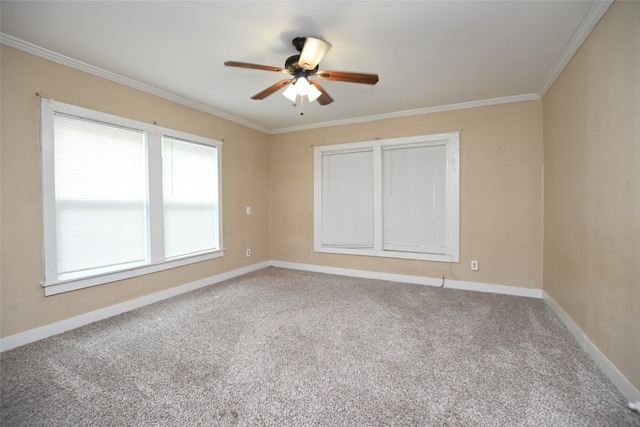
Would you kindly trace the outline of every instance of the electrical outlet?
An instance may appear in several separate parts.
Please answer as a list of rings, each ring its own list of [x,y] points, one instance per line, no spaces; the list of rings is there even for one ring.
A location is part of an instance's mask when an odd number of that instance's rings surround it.
[[[251,206],[246,206],[246,215],[251,215]]]
[[[476,260],[472,260],[471,263],[471,270],[476,271],[478,271],[479,267],[479,262]]]
[[[246,257],[251,257],[251,250],[252,249],[248,248],[246,250]]]

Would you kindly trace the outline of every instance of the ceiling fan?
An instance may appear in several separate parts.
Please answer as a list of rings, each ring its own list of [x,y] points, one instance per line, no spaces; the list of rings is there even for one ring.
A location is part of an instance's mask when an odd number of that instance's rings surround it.
[[[251,97],[255,100],[261,100],[281,89],[287,88],[282,94],[295,103],[297,95],[307,96],[310,101],[317,100],[319,104],[324,105],[330,104],[333,100],[316,79],[310,81],[310,77],[326,80],[375,85],[379,80],[377,74],[357,73],[333,71],[318,71],[319,63],[332,45],[326,41],[318,38],[306,37],[296,37],[291,41],[299,54],[288,57],[283,68],[235,61],[226,61],[223,65],[284,73],[294,76],[278,82]]]

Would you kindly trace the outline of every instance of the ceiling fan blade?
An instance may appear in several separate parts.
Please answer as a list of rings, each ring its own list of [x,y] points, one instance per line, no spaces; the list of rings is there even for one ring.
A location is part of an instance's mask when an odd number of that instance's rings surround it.
[[[263,99],[277,91],[285,87],[291,83],[294,79],[287,79],[280,81],[251,97],[251,99],[258,100]]]
[[[324,40],[316,38],[307,37],[299,57],[298,65],[305,70],[311,70],[315,69],[326,53],[332,46],[331,44]]]
[[[270,66],[256,64],[243,62],[233,61],[227,61],[223,64],[226,66],[229,66],[245,68],[261,70],[278,72],[282,72],[290,74],[289,69]]]
[[[374,85],[379,81],[378,74],[356,73],[349,72],[329,71],[319,71],[313,76],[326,80],[356,83]]]
[[[323,93],[316,99],[319,104],[321,105],[325,105],[329,104],[334,101],[333,100],[317,81],[311,79],[310,83],[318,89],[318,90]]]

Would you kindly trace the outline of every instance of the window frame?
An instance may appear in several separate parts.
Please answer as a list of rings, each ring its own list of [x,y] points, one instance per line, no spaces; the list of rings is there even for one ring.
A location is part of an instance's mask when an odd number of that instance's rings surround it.
[[[126,279],[224,256],[222,210],[222,142],[211,139],[126,118],[48,99],[41,99],[40,106],[43,232],[43,275],[41,283],[47,296]],[[146,175],[147,181],[147,204],[146,209],[147,231],[146,244],[147,258],[145,263],[131,266],[127,266],[105,273],[99,273],[75,277],[71,275],[61,278],[57,271],[55,175],[54,159],[54,117],[58,114],[141,131],[145,134]],[[217,227],[219,231],[217,249],[166,259],[164,257],[164,241],[162,169],[162,140],[163,136],[216,148],[217,159],[218,205]]]
[[[314,147],[314,251],[318,253],[328,253],[419,260],[455,263],[459,262],[460,210],[460,154],[459,131],[445,133],[347,143],[318,146]],[[384,249],[383,234],[383,151],[388,148],[414,147],[444,144],[446,148],[446,210],[445,233],[446,247],[443,253],[412,252]],[[374,194],[373,209],[374,224],[373,231],[373,248],[354,248],[325,246],[321,244],[322,228],[322,208],[323,156],[369,149],[373,149],[373,190]]]

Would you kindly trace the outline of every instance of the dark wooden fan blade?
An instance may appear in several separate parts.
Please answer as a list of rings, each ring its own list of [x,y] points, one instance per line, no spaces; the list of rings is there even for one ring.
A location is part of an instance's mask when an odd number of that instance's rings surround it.
[[[293,79],[285,79],[271,86],[251,97],[251,99],[258,100],[263,99],[277,91],[285,87],[291,83]]]
[[[234,61],[227,61],[223,64],[226,66],[229,66],[261,70],[278,72],[282,72],[290,74],[286,68],[282,68],[270,66],[242,62]]]
[[[374,85],[379,81],[378,74],[354,73],[350,72],[328,71],[319,71],[313,75],[321,79],[346,82]]]
[[[316,99],[318,103],[322,105],[326,105],[331,103],[334,101],[333,100],[317,81],[311,79],[310,83],[318,89],[318,90],[323,93]]]

